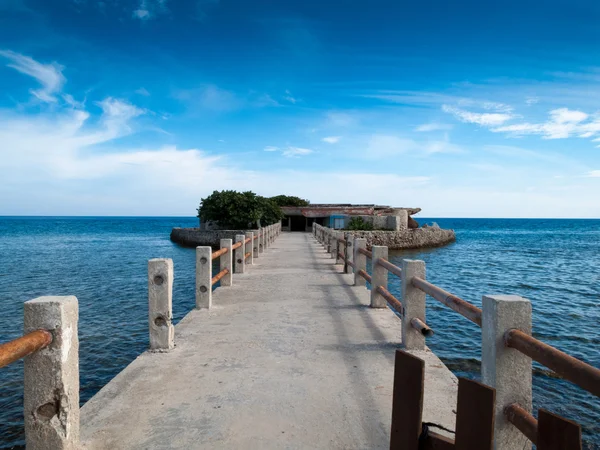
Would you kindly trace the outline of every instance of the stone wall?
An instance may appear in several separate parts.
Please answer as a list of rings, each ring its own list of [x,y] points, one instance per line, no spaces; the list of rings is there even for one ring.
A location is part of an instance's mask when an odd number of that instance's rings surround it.
[[[248,231],[256,232],[259,230],[202,230],[198,228],[173,228],[170,235],[170,240],[185,247],[208,246],[219,247],[221,239],[231,239],[235,241],[235,235],[244,234]]]
[[[346,232],[352,234],[356,237],[367,239],[367,247],[370,248],[374,245],[381,245],[386,246],[390,249],[410,249],[442,246],[452,242],[456,239],[454,231],[442,229],[436,226],[413,229],[408,229],[404,231],[358,231]]]

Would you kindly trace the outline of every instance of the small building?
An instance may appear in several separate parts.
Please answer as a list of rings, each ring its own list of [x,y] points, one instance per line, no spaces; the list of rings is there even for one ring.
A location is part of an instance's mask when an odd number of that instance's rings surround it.
[[[312,204],[308,206],[296,207],[283,207],[281,208],[285,216],[282,220],[282,231],[292,231],[311,232],[313,223],[336,229],[345,229],[351,217],[362,216],[371,216],[380,218],[379,222],[381,227],[398,229],[403,227],[406,228],[406,218],[403,225],[397,220],[388,220],[387,218],[391,217],[395,218],[401,215],[400,211],[408,211],[405,216],[415,214],[421,210],[418,208],[395,208],[388,206],[369,204],[361,204],[357,205],[349,204]]]

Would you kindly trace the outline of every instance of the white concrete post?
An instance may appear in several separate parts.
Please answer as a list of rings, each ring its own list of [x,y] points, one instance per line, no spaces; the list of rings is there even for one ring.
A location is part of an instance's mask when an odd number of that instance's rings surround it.
[[[245,235],[236,235],[235,241],[237,245],[237,243],[241,242],[241,246],[235,249],[234,259],[235,257],[235,273],[241,274],[245,272],[245,257],[244,259],[245,251],[245,246],[244,242],[245,238]]]
[[[261,228],[257,231],[259,232],[258,245],[259,253],[263,253],[264,251],[264,241],[263,243],[264,237],[264,228]]]
[[[172,323],[172,293],[174,276],[172,259],[152,259],[148,261],[148,272],[149,332],[150,350],[171,350],[174,346],[174,327]]]
[[[354,286],[366,286],[366,280],[361,276],[357,274],[361,269],[366,271],[367,263],[366,256],[358,251],[361,249],[366,249],[367,245],[366,239],[362,238],[356,238],[354,241],[354,261],[355,265],[354,280]]]
[[[336,263],[339,264],[344,264],[345,266],[345,258],[339,256],[340,252],[343,256],[345,252],[346,245],[338,242],[337,246],[336,259]],[[342,231],[338,231],[337,233],[336,231],[336,239],[341,239],[345,241],[345,237],[343,232]]]
[[[346,240],[346,250],[345,254],[346,256],[346,260],[353,263],[354,259],[354,238],[351,233],[347,233],[345,238]],[[354,270],[351,265],[346,262],[345,265],[345,273],[350,274],[354,273]]]
[[[371,302],[370,306],[373,308],[385,308],[387,304],[386,300],[377,291],[377,287],[381,286],[387,289],[388,285],[388,270],[376,263],[381,258],[388,258],[388,246],[372,246],[372,275],[371,298]]]
[[[416,276],[426,280],[426,267],[424,261],[403,259],[401,266],[402,270],[401,285],[401,302],[404,308],[404,314],[402,318],[402,341],[406,350],[425,350],[425,336],[420,332],[412,327],[410,322],[414,318],[419,318],[426,324],[426,294],[422,291],[412,285],[412,278]]]
[[[326,228],[326,243],[327,253],[330,253],[331,255],[333,244],[332,240],[333,242],[331,230],[332,229]]]
[[[195,295],[196,299],[196,309],[207,308],[212,308],[212,248],[209,246],[198,246],[196,249],[196,291]]]
[[[46,347],[24,358],[24,418],[26,449],[31,450],[43,450],[47,449],[70,450],[80,449],[79,440],[80,414],[79,403],[79,371],[78,312],[78,300],[74,295],[63,297],[40,297],[24,303],[24,333],[40,329],[51,331],[54,341]]]
[[[220,256],[220,271],[227,269],[229,270],[229,273],[220,279],[221,286],[232,286],[232,282],[233,278],[232,276],[233,270],[233,264],[232,266],[233,257],[231,248],[232,246],[232,239],[220,239],[220,249],[228,248],[228,252]]]
[[[259,257],[259,236],[260,230],[257,230],[253,232],[254,238],[253,236],[252,246],[253,258],[255,259]]]
[[[245,235],[246,235],[246,239],[250,237],[250,242],[245,245],[245,247],[246,253],[250,253],[250,255],[247,261],[247,264],[252,265],[253,265],[253,260],[254,254],[253,250],[254,234],[253,232],[246,232]]]
[[[499,295],[495,296],[483,296],[482,305],[482,382],[496,389],[496,411],[494,431],[495,450],[522,449],[531,449],[531,444],[527,438],[511,424],[507,421],[502,410],[511,403],[517,403],[529,413],[532,409],[532,363],[530,358],[522,354],[518,350],[506,347],[504,343],[504,333],[510,329],[518,329],[531,336],[532,324],[531,314],[532,310],[529,300],[513,295]]]
[[[337,263],[337,257],[339,246],[338,238],[338,234],[336,231],[332,231],[331,234],[331,252],[330,257],[334,259]]]

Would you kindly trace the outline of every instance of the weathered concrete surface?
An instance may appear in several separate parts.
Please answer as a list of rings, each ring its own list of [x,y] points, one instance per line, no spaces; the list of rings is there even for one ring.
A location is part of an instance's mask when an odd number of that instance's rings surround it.
[[[202,230],[198,228],[173,228],[170,235],[171,241],[186,247],[208,246],[219,247],[221,239],[230,239],[235,240],[235,236],[241,234],[245,234],[248,230]],[[251,231],[257,232],[260,230],[250,230]]]
[[[176,327],[176,348],[167,354],[145,353],[139,357],[81,409],[81,436],[88,449],[195,449],[199,448],[222,449],[388,449],[391,418],[394,352],[400,347],[401,322],[390,310],[369,308],[369,292],[363,287],[351,286],[353,276],[344,274],[309,233],[283,233],[246,274],[236,275],[234,286],[214,291],[212,310],[193,310]],[[456,379],[431,351],[413,352],[427,361],[424,419],[453,429],[456,404]]]

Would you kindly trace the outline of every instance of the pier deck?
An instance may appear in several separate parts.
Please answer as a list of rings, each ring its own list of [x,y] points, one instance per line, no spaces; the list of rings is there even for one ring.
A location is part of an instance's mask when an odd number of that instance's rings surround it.
[[[266,253],[262,253],[248,272],[236,276],[233,287],[214,291],[212,310],[192,310],[175,328],[176,348],[167,353],[143,353],[81,408],[81,439],[86,449],[165,449],[169,448],[288,449],[370,449],[389,448],[395,349],[401,348],[401,322],[390,309],[370,309],[368,290],[352,285],[353,275],[345,275],[309,233],[283,233]],[[431,351],[411,352],[426,360],[424,419],[454,429],[457,380]]]

